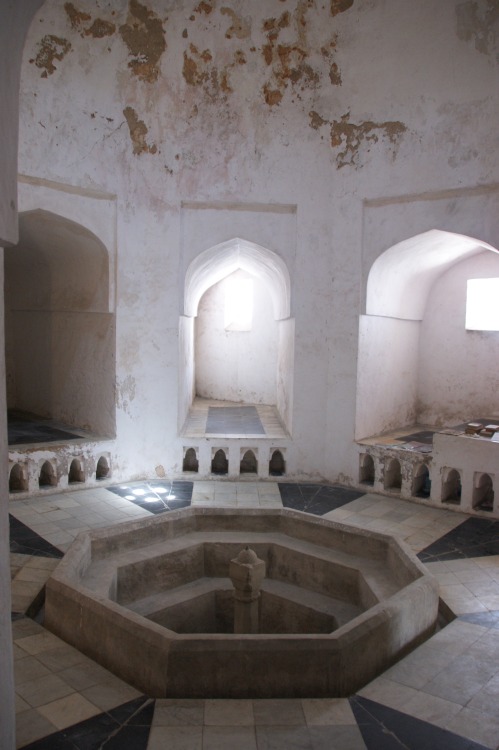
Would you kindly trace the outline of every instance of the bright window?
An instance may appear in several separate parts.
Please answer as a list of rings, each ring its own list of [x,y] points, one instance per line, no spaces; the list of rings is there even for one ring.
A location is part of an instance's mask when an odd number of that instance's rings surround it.
[[[253,283],[252,279],[242,278],[235,276],[227,280],[225,299],[225,331],[250,331],[252,326],[253,306]]]
[[[466,317],[465,326],[467,330],[499,331],[499,278],[485,278],[481,279],[468,279],[467,284]]]

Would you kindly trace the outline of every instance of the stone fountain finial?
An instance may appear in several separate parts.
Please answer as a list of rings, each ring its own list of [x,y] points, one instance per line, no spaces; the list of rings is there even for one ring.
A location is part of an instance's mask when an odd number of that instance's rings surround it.
[[[265,562],[259,559],[254,551],[247,546],[236,557],[230,561],[229,574],[234,587],[235,610],[234,615],[234,633],[258,633],[259,613],[258,600],[260,596],[260,588],[266,572]]]

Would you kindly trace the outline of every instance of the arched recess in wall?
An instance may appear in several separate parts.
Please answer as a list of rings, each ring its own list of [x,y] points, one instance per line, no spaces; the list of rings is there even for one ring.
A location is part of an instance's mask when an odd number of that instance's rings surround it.
[[[5,311],[7,390],[8,408],[56,420],[99,436],[113,436],[115,432],[114,384],[115,380],[115,315],[109,310],[109,261],[107,249],[98,237],[83,226],[62,216],[43,210],[32,210],[19,214],[19,245],[5,250]]]
[[[486,404],[491,392],[489,381],[495,376],[476,367],[477,362],[498,357],[498,336],[483,338],[465,330],[466,284],[468,278],[499,276],[499,254],[495,247],[474,238],[438,230],[431,230],[401,242],[385,251],[372,265],[367,282],[365,315],[360,316],[357,385],[356,440],[400,427],[416,424],[444,426],[473,418],[475,410],[486,412],[474,416],[487,416]],[[479,399],[472,395],[477,383],[477,376],[483,380]]]
[[[278,255],[271,250],[237,237],[206,250],[195,258],[188,267],[185,278],[184,295],[184,313],[180,321],[179,430],[183,424],[201,382],[195,357],[196,347],[200,348],[199,335],[196,343],[196,318],[211,307],[212,318],[220,313],[220,292],[225,284],[234,278],[248,278],[254,280],[255,300],[259,306],[267,298],[269,322],[274,328],[274,347],[266,346],[266,350],[272,349],[273,362],[272,373],[275,405],[286,428],[291,432],[291,421],[293,390],[294,348],[294,321],[290,316],[290,280],[286,265]],[[237,364],[240,373],[246,368],[253,368],[252,376],[259,377],[259,370],[268,372],[268,361],[246,360],[247,349],[258,350],[258,339],[246,336],[246,330],[233,332],[226,328],[226,339],[233,338],[233,348],[229,357],[239,357]],[[239,378],[239,391],[233,389],[228,396],[216,395],[223,400],[243,401],[247,403],[267,403],[268,391],[264,389],[263,383],[255,380],[248,386]],[[223,369],[227,369],[228,358],[219,358],[220,365],[211,361],[212,371],[206,376],[206,357],[202,357],[204,382],[216,380],[217,372],[222,376]],[[235,355],[238,337],[243,343]],[[252,339],[252,347],[247,346]],[[261,319],[258,324],[263,328]]]

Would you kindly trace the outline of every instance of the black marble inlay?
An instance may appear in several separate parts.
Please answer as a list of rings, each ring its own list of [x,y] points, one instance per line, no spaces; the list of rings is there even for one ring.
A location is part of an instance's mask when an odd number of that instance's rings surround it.
[[[264,435],[266,434],[255,406],[235,406],[233,407],[208,407],[208,415],[206,427],[206,433],[221,435],[241,434],[244,435]]]
[[[190,506],[192,497],[193,483],[188,481],[176,480],[172,482],[165,480],[154,480],[149,482],[117,485],[106,489],[121,497],[128,500],[152,513],[157,514]]]
[[[457,559],[479,557],[499,554],[499,521],[490,520],[482,518],[474,517],[468,519],[417,554],[419,558],[424,563]]]
[[[285,507],[306,512],[320,516],[343,506],[364,495],[365,492],[351,489],[338,485],[305,484],[293,483],[278,483],[282,502]]]
[[[65,555],[63,552],[39,535],[12,515],[9,513],[9,518],[10,552],[44,557],[61,558]]]
[[[81,439],[81,435],[71,431],[71,428],[67,429],[55,425],[51,420],[39,418],[34,416],[16,412],[8,412],[8,445],[15,445],[33,443],[41,443]]]
[[[499,630],[499,610],[492,610],[483,612],[471,613],[460,615],[458,619],[485,627]]]
[[[430,445],[432,444],[433,440],[434,431],[425,430],[396,438],[397,441],[404,442],[418,442]]]
[[[451,732],[368,699],[358,696],[353,696],[349,701],[364,741],[368,750],[487,750],[484,746],[471,740],[459,736]]]
[[[103,748],[115,750],[146,750],[154,711],[155,701],[144,696],[120,706],[114,709],[74,725],[66,729],[24,746],[23,750],[99,750]]]

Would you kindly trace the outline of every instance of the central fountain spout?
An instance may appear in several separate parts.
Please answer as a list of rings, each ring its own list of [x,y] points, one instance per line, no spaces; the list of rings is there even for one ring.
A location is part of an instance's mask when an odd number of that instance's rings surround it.
[[[259,630],[259,608],[260,588],[266,572],[265,562],[259,559],[253,550],[246,546],[237,557],[231,560],[229,566],[229,573],[234,589],[234,634],[257,634]]]

